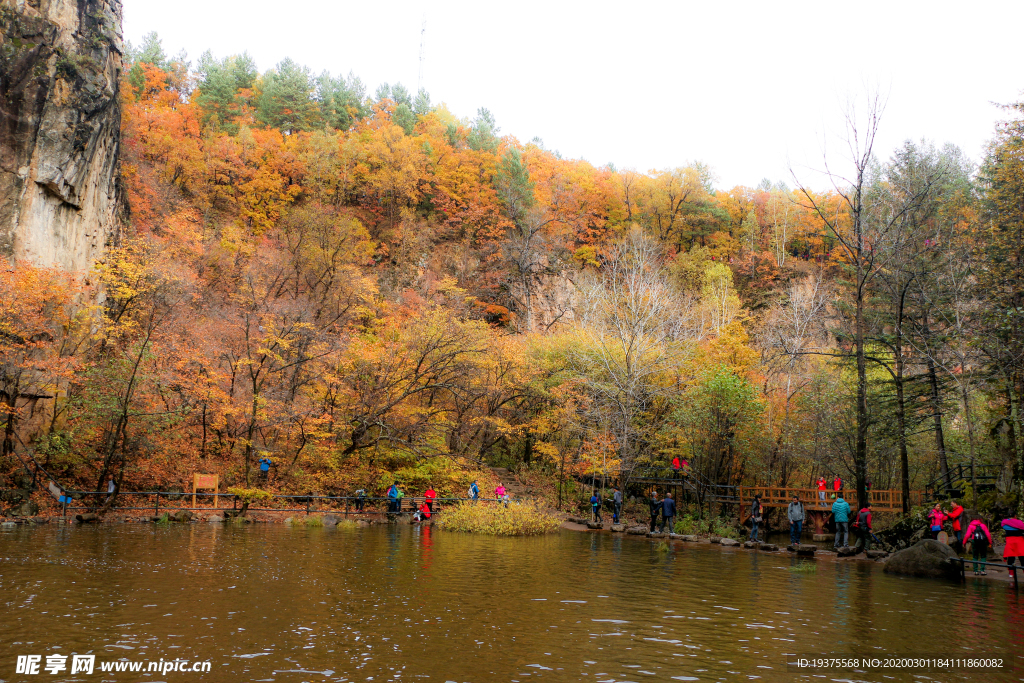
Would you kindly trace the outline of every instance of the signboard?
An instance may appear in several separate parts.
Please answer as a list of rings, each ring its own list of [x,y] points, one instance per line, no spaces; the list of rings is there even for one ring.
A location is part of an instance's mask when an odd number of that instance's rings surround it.
[[[219,493],[219,476],[214,474],[198,474],[194,474],[192,508],[196,507],[196,491],[199,489],[213,489],[214,493]],[[218,507],[218,499],[216,495],[213,498],[213,508]]]

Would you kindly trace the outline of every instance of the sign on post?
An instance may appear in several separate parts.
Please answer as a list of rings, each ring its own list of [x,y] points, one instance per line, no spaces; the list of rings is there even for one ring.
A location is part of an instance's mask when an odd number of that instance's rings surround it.
[[[199,489],[213,489],[215,494],[220,493],[219,492],[219,479],[218,475],[212,474],[194,474],[192,507],[196,508],[196,491]],[[213,507],[218,508],[218,501],[216,494],[213,501]]]

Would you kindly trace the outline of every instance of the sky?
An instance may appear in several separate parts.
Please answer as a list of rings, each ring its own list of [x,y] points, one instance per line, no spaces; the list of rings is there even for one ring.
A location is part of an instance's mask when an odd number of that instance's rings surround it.
[[[699,160],[712,168],[718,188],[757,185],[762,179],[821,186],[824,157],[841,172],[850,159],[844,148],[844,111],[863,115],[867,101],[876,93],[886,102],[874,151],[883,160],[907,139],[954,144],[979,162],[996,123],[1006,115],[996,105],[1018,100],[1024,90],[1024,60],[1020,59],[1016,32],[1024,17],[1023,2],[797,2],[692,1],[612,3],[557,0],[492,3],[475,1],[223,0],[124,0],[124,37],[137,45],[149,31],[158,31],[168,55],[184,49],[193,63],[208,48],[218,57],[249,51],[262,71],[288,57],[319,71],[358,75],[371,95],[380,83],[402,83],[414,92],[419,85],[421,41],[423,45],[423,84],[435,103],[444,102],[456,116],[472,118],[480,106],[490,109],[502,131],[525,142],[537,137],[564,156],[641,171],[677,167]]]

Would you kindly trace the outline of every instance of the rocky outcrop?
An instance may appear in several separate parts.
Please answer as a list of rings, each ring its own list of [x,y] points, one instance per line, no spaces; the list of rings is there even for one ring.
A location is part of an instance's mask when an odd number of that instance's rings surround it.
[[[957,555],[949,546],[931,539],[925,539],[910,547],[896,553],[887,559],[884,565],[884,572],[889,573],[926,577],[936,577],[959,578],[961,571],[961,564]]]
[[[0,0],[0,255],[10,263],[20,261],[78,272],[87,271],[116,237],[119,200],[117,164],[120,141],[119,86],[122,68],[121,0]]]

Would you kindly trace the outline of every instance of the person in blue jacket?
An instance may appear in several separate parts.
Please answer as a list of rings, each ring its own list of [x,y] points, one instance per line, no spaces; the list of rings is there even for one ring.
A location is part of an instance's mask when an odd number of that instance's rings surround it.
[[[837,498],[832,506],[832,512],[836,527],[835,549],[848,546],[849,534],[849,518],[851,513],[851,509],[848,503],[844,500],[841,491],[837,494]]]
[[[399,512],[399,508],[401,495],[397,485],[397,481],[392,484],[392,485],[387,492],[387,497],[389,501],[389,513],[395,513]]]
[[[600,510],[601,502],[599,497],[595,491],[590,500],[593,512],[594,521],[601,523],[604,523],[601,517]]]
[[[472,501],[477,501],[479,497],[479,489],[476,479],[471,484],[469,490],[469,496]]]

